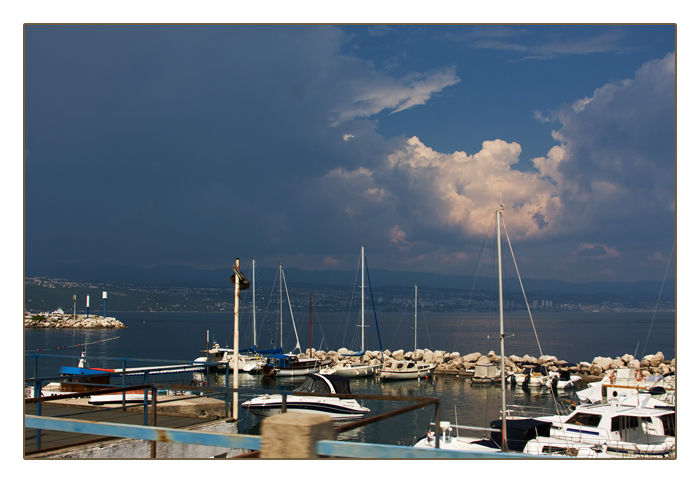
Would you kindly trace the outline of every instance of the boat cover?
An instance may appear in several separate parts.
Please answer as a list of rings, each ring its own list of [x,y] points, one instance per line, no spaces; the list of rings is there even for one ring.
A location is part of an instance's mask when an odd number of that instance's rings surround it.
[[[307,374],[305,380],[302,384],[296,391],[303,392],[316,392],[330,394],[332,389],[328,386],[328,382],[330,382],[336,394],[351,394],[350,387],[350,382],[349,378],[343,376],[332,374],[323,375],[311,374]]]
[[[515,452],[522,452],[528,441],[539,436],[549,437],[550,433],[551,423],[530,418],[525,419],[508,419],[506,429],[508,450]],[[490,434],[493,442],[499,445],[501,444],[501,431]],[[494,429],[502,429],[503,421],[499,419],[491,422],[490,426]]]

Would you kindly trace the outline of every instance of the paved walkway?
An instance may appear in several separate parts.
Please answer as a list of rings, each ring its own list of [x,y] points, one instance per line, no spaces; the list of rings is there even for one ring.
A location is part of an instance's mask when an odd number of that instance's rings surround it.
[[[140,425],[144,424],[143,413],[134,411],[123,411],[120,406],[113,407],[88,405],[87,398],[66,400],[61,402],[44,402],[41,406],[41,415],[51,417],[62,417],[87,421],[93,421]],[[115,438],[105,438],[95,435],[46,430],[41,430],[41,451],[67,446],[103,440],[111,440]],[[156,426],[176,429],[205,423],[218,419],[214,417],[193,417],[158,414],[156,418]],[[24,454],[29,456],[36,451],[36,429],[24,429],[25,438],[24,449]],[[25,404],[25,415],[36,415],[36,403]],[[148,424],[151,424],[150,414]],[[159,404],[163,399],[159,397]]]

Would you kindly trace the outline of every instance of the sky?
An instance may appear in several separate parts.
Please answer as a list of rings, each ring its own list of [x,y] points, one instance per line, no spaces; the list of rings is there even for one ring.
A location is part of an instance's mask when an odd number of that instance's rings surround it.
[[[230,267],[235,259],[306,269],[354,269],[363,244],[371,268],[470,275],[487,236],[493,232],[494,212],[502,203],[505,222],[522,277],[577,282],[663,280],[676,238],[676,26],[615,24],[421,24],[167,25],[121,25],[26,24],[23,29],[24,263],[95,261],[147,267],[163,264],[181,264],[208,269]]]

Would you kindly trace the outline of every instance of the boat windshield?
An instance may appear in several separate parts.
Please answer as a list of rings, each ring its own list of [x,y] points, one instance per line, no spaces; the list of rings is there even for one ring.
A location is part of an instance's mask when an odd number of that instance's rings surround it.
[[[293,390],[295,392],[323,393],[328,394],[331,392],[329,388],[327,383],[322,379],[316,379],[309,377],[307,377],[301,386]]]

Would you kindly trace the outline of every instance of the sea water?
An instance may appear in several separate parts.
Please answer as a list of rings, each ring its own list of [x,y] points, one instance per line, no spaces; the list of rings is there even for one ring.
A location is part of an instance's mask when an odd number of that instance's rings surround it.
[[[140,362],[128,360],[127,367],[156,365],[176,362],[191,362],[216,341],[223,347],[231,347],[233,342],[233,315],[220,313],[140,313],[126,312],[109,314],[127,325],[127,329],[24,329],[25,377],[55,377],[62,365],[75,366],[82,351],[86,352],[89,366],[120,368],[123,363],[112,358],[145,359]],[[534,312],[532,322],[527,313],[508,314],[504,320],[506,355],[550,355],[572,363],[591,361],[597,356],[617,357],[630,353],[638,358],[661,351],[668,360],[676,357],[676,322],[674,313],[622,312]],[[365,348],[372,350],[385,349],[412,351],[417,340],[417,347],[466,354],[474,352],[499,352],[498,317],[490,314],[420,313],[416,324],[413,314],[381,313],[365,317]],[[355,394],[434,397],[440,399],[441,419],[468,426],[486,426],[500,415],[500,388],[496,385],[472,385],[469,378],[445,375],[423,380],[382,382],[372,378],[352,379],[351,390]],[[337,313],[322,313],[313,315],[310,330],[308,319],[297,315],[295,325],[300,345],[305,351],[311,338],[315,349],[334,350],[345,347],[351,350],[359,350],[360,323],[353,317]],[[425,433],[434,419],[434,407],[430,406],[340,435],[342,439],[388,444],[411,444]],[[543,389],[532,388],[528,391],[509,387],[506,392],[507,404],[538,407],[546,412],[553,413],[557,401],[575,400],[575,394],[563,392],[555,396]],[[303,378],[282,378],[268,382],[257,375],[241,374],[239,378],[239,403],[258,395],[260,391],[292,390],[303,382]],[[279,345],[279,326],[258,322],[257,343],[261,349]],[[370,415],[377,415],[410,404],[406,402],[367,400],[360,399],[360,403],[371,409]],[[242,433],[259,434],[260,421],[240,408],[239,429]],[[242,316],[239,327],[241,348],[252,346],[252,319]],[[296,344],[295,331],[290,321],[283,321],[289,327],[283,327],[284,350],[292,350]],[[187,384],[192,378],[192,374],[183,374],[174,383]],[[51,355],[38,358],[33,355]]]

